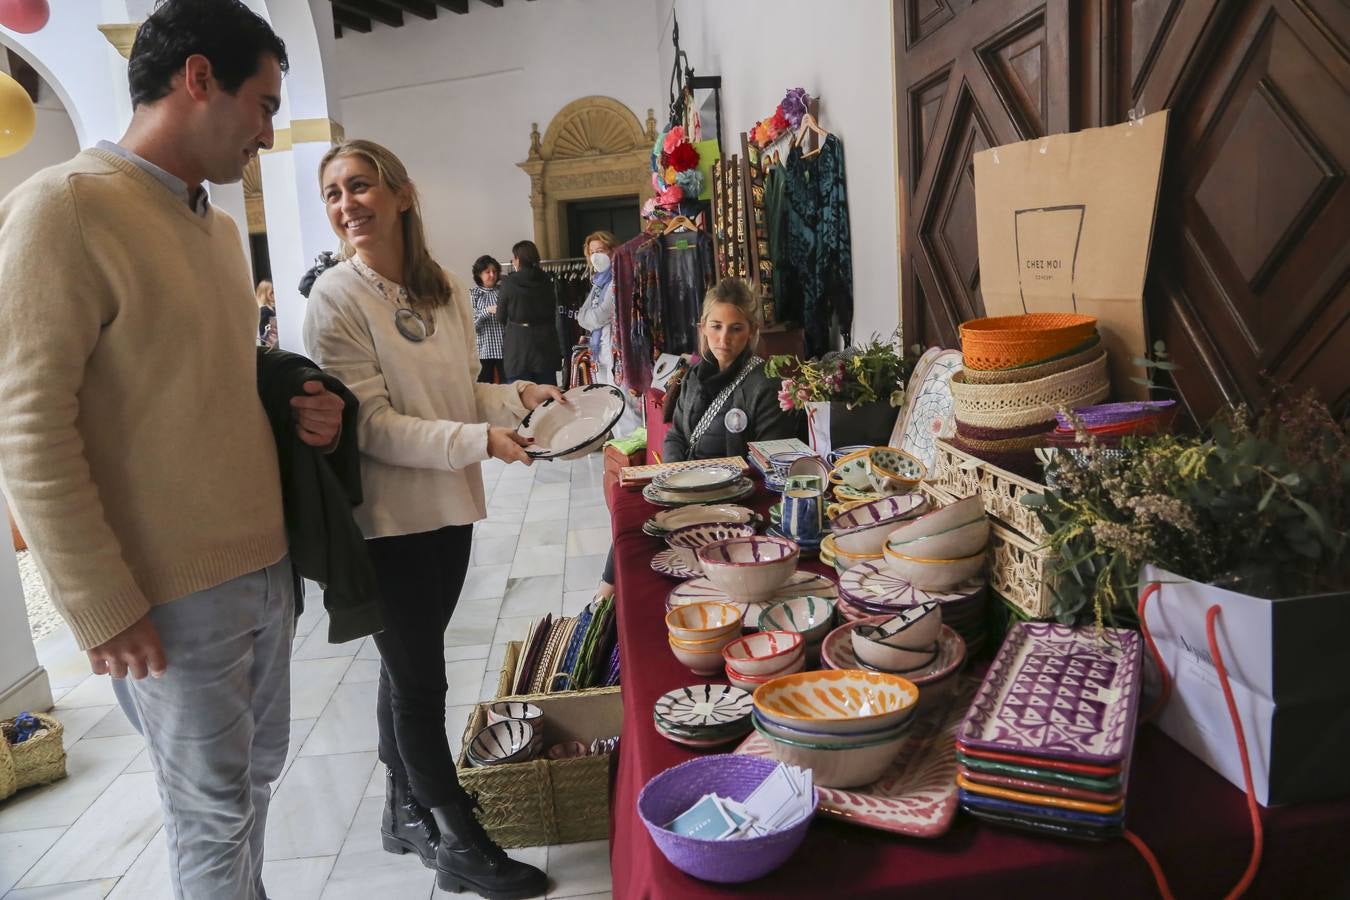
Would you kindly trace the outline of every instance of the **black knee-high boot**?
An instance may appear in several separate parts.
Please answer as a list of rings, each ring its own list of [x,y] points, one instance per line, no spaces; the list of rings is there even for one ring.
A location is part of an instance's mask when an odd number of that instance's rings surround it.
[[[453,893],[470,890],[489,900],[523,900],[544,895],[548,884],[546,873],[532,866],[510,859],[502,848],[489,837],[474,813],[478,803],[466,797],[464,802],[450,806],[435,807],[431,811],[442,836],[436,856],[437,884],[441,889]]]
[[[435,821],[429,810],[417,803],[408,784],[389,769],[386,778],[386,799],[381,828],[383,848],[389,852],[400,854],[411,852],[418,854],[423,865],[429,868],[435,867],[440,833]]]

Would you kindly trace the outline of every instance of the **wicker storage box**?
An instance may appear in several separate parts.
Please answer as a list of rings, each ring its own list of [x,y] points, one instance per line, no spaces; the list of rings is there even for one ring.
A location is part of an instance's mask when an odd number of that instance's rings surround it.
[[[63,745],[63,725],[54,718],[40,713],[34,715],[48,731],[46,735],[12,746],[0,736],[0,800],[4,800],[23,788],[47,784],[66,777],[66,755]]]
[[[556,760],[537,759],[523,763],[476,768],[470,768],[465,749],[473,736],[486,725],[486,704],[478,704],[468,721],[457,763],[461,785],[480,800],[480,819],[492,838],[505,847],[536,846],[605,839],[609,829],[609,776],[611,754]],[[620,734],[623,716],[620,687],[569,692],[509,696],[510,700],[529,701],[544,711],[544,748],[569,739],[587,742]],[[510,642],[499,684],[499,699],[508,699],[505,692],[520,651],[520,642]]]
[[[1045,493],[1046,487],[983,461],[959,450],[944,440],[937,440],[938,455],[930,475],[930,484],[952,498],[964,498],[978,494],[982,496],[986,512],[1010,529],[1029,539],[1033,546],[1041,545],[1047,536],[1033,508],[1022,505],[1020,498],[1028,492]]]
[[[1054,599],[1053,576],[1049,575],[1051,554],[1049,550],[996,521],[991,523],[989,580],[991,588],[1028,619],[1045,619],[1050,617]],[[974,492],[959,494],[925,483],[923,489],[938,507],[960,498],[972,496]],[[985,494],[986,511],[989,510],[988,494]]]

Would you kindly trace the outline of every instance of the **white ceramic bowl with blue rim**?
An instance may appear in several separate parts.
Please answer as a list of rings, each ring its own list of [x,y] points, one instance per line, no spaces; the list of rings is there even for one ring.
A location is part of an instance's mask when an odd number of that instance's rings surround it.
[[[623,392],[612,385],[593,384],[571,389],[564,393],[565,403],[559,403],[550,398],[541,403],[524,418],[517,432],[523,437],[532,439],[533,443],[525,452],[536,460],[570,460],[586,455],[601,444],[622,415],[625,405]]]

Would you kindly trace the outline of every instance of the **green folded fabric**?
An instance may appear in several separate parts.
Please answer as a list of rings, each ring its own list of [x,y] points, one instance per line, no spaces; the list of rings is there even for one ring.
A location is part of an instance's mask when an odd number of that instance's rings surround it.
[[[647,445],[647,436],[645,428],[639,427],[628,436],[621,439],[612,439],[605,445],[614,447],[626,455],[631,455],[639,450],[645,449]]]

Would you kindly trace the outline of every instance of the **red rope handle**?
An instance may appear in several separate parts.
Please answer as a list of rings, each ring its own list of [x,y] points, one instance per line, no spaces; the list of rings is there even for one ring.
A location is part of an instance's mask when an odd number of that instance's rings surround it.
[[[1236,900],[1244,894],[1254,879],[1263,853],[1264,833],[1255,796],[1245,734],[1235,702],[1225,664],[1218,646],[1215,623],[1221,611],[1217,603],[1206,611],[1206,631],[1208,644],[1218,674],[1230,717],[1234,727],[1242,764],[1247,804],[1253,831],[1253,846],[1247,867],[1241,879],[1226,896],[1224,900]],[[1154,582],[1147,587],[1138,600],[1141,632],[1157,666],[1162,682],[1160,698],[1144,717],[1146,722],[1158,714],[1170,697],[1173,682],[1148,628],[1145,613],[1148,599],[1160,590],[1160,583]],[[1142,839],[1127,829],[1124,836],[1138,851],[1148,864],[1164,900],[1175,900],[1158,860]]]

